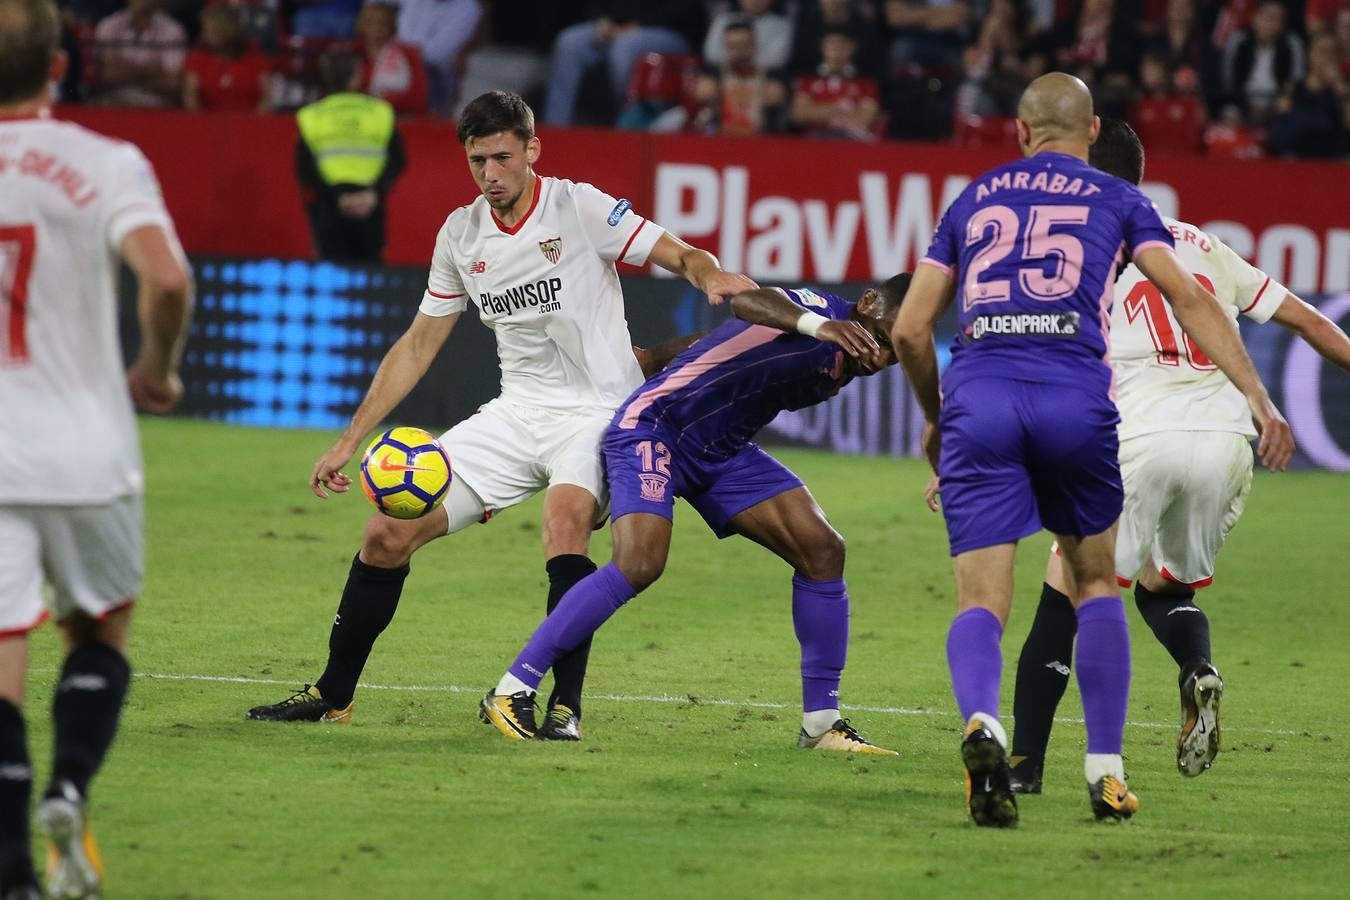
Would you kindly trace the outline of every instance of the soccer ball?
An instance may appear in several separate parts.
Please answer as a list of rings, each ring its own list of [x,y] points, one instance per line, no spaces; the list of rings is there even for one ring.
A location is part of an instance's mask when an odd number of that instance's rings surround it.
[[[449,456],[437,439],[427,431],[413,427],[396,427],[381,434],[370,443],[360,463],[361,483],[367,496],[381,513],[398,519],[415,519],[426,515],[443,502],[452,480],[452,472]]]

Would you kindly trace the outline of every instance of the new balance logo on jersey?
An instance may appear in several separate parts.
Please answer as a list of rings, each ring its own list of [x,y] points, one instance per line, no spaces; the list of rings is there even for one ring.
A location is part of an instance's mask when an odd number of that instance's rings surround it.
[[[1058,660],[1053,660],[1045,664],[1045,667],[1054,671],[1063,676],[1068,677],[1071,671],[1070,668]]]
[[[475,261],[465,268],[465,272],[470,275],[481,275],[485,273],[487,265],[485,260],[479,260]]]
[[[1075,312],[1059,313],[1021,313],[978,316],[972,320],[965,330],[964,336],[967,340],[976,341],[990,335],[1009,337],[1030,336],[1071,337],[1079,335],[1079,314]]]
[[[529,310],[541,313],[556,311],[561,308],[559,295],[562,287],[561,279],[555,277],[524,285],[511,288],[498,294],[482,294],[476,299],[480,309],[499,315],[514,315],[517,311]]]

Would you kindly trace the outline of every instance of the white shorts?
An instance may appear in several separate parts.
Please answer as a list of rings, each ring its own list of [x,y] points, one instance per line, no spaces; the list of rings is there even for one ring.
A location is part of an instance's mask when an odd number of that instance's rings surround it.
[[[481,500],[485,517],[520,503],[553,485],[570,484],[584,488],[596,498],[601,515],[607,509],[608,497],[599,445],[613,413],[566,412],[528,406],[497,398],[482,406],[476,414],[452,427],[439,438],[449,454],[455,479],[460,480]],[[455,516],[451,516],[450,531],[457,530]]]
[[[0,638],[26,632],[40,624],[47,616],[42,594],[43,580],[51,585],[52,610],[59,621],[78,610],[98,619],[134,601],[140,592],[144,568],[143,499],[138,495],[121,498],[105,505],[73,506],[0,505]]]
[[[1232,432],[1168,431],[1135,436],[1120,443],[1120,461],[1125,496],[1116,545],[1116,573],[1123,586],[1128,586],[1150,557],[1165,579],[1197,589],[1212,582],[1217,554],[1242,513],[1252,482],[1253,457],[1247,437]]]

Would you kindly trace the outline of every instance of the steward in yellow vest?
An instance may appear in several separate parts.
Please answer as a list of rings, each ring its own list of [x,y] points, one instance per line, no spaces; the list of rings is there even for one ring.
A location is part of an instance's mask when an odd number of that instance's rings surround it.
[[[330,92],[322,99],[300,109],[297,114],[299,137],[296,147],[296,168],[318,255],[322,260],[380,262],[385,239],[385,198],[407,161],[392,107],[386,101],[347,89],[359,63],[349,54],[331,54],[321,59],[321,70]]]

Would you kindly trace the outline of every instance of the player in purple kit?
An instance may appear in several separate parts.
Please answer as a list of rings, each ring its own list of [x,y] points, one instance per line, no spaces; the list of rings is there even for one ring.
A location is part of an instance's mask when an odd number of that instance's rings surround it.
[[[534,695],[546,671],[565,653],[586,641],[612,614],[662,575],[670,545],[675,497],[685,497],[721,539],[738,533],[772,551],[793,567],[792,606],[794,627],[800,644],[804,715],[798,745],[803,748],[897,755],[865,741],[840,715],[838,687],[847,652],[849,601],[844,578],[844,545],[801,480],[750,440],[782,410],[803,408],[831,397],[856,375],[869,375],[895,362],[888,334],[910,277],[904,273],[865,293],[856,304],[816,291],[761,289],[737,294],[730,305],[735,316],[687,348],[666,369],[648,379],[617,411],[602,444],[611,498],[613,561],[576,584],[541,625],[481,708],[483,716],[508,737],[522,739],[534,736]]]
[[[1155,208],[1136,187],[1090,167],[1085,160],[1099,127],[1086,86],[1075,77],[1056,73],[1036,79],[1019,101],[1017,129],[1024,158],[981,175],[946,210],[891,333],[894,345],[927,420],[924,450],[939,475],[955,576],[958,611],[948,634],[947,653],[955,697],[966,727],[962,745],[969,813],[979,826],[1015,826],[1018,812],[1009,781],[1006,734],[997,717],[1002,664],[999,641],[1011,604],[1015,544],[1044,526],[1058,536],[1080,633],[1076,664],[1088,739],[1085,774],[1095,817],[1126,819],[1138,809],[1138,798],[1126,788],[1121,753],[1130,675],[1129,638],[1114,571],[1115,529],[1123,501],[1106,334],[1113,282],[1129,257],[1169,299],[1179,322],[1246,397],[1261,433],[1259,456],[1272,469],[1286,466],[1294,448],[1288,425],[1271,402],[1233,326],[1210,294],[1178,263],[1170,234]],[[933,326],[952,299],[958,302],[959,330],[940,389]]]

